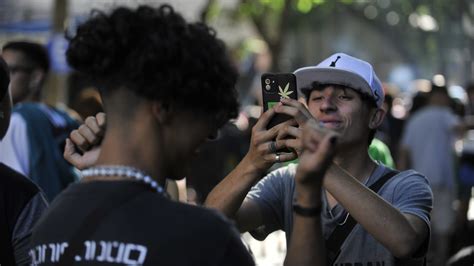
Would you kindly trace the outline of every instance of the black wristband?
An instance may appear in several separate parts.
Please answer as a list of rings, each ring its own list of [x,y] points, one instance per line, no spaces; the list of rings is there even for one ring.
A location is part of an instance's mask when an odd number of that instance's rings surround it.
[[[296,204],[298,203],[293,203],[293,211],[297,214],[301,216],[308,217],[312,217],[320,215],[321,211],[321,206],[315,207],[306,208],[308,207],[301,207],[303,206]]]

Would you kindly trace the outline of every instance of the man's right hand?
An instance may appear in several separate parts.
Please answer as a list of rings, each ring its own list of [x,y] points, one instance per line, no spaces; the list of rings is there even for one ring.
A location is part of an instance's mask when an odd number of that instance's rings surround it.
[[[286,266],[301,265],[326,265],[325,261],[324,238],[322,231],[321,218],[320,214],[322,205],[321,194],[321,188],[325,172],[334,155],[338,134],[325,128],[320,126],[318,122],[313,119],[309,119],[302,128],[302,151],[300,156],[295,179],[295,196],[293,204],[293,219],[292,238],[288,247],[284,265]]]
[[[252,129],[252,133],[249,150],[243,161],[252,167],[252,169],[260,174],[263,174],[275,163],[290,161],[296,159],[297,155],[294,153],[281,153],[277,151],[288,147],[285,140],[276,139],[280,131],[296,123],[294,120],[289,120],[284,122],[269,129],[266,128],[270,120],[275,114],[275,108],[271,108],[262,114],[257,122]]]
[[[299,162],[295,179],[296,183],[297,201],[299,196],[312,198],[318,202],[320,201],[320,193],[323,179],[326,171],[331,164],[331,161],[335,153],[337,140],[339,135],[335,132],[321,126],[314,120],[309,120],[303,128],[302,137],[303,152],[299,159]]]
[[[66,143],[64,153],[64,158],[70,163],[80,170],[93,166],[96,162],[100,153],[100,144],[105,133],[106,125],[106,113],[98,113],[95,117],[91,116],[86,119],[84,124],[77,129],[71,132],[70,138],[66,139]]]

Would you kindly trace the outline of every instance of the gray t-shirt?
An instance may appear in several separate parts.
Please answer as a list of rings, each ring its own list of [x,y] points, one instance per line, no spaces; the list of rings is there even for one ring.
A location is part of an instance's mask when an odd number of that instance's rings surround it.
[[[411,167],[417,171],[423,174],[429,179],[431,186],[454,189],[455,181],[454,148],[455,134],[454,127],[459,123],[459,119],[448,107],[428,106],[415,113],[412,118],[408,121],[403,134],[402,142],[403,146],[409,149],[410,155]]]
[[[291,164],[285,167],[277,169],[269,174],[252,188],[245,199],[258,203],[264,218],[264,225],[251,233],[257,239],[264,239],[269,233],[280,229],[285,231],[288,243],[291,237],[291,231],[293,224],[293,214],[292,207],[295,185],[294,178],[297,165]],[[422,175],[412,170],[401,172],[389,180],[379,191],[379,195],[403,213],[413,214],[423,220],[430,228],[430,213],[432,206],[432,193],[427,179]],[[426,252],[429,241],[428,237],[414,258],[402,262],[396,261],[388,250],[357,224],[341,247],[341,253],[334,265],[382,265],[386,266],[393,265],[423,265],[422,258]],[[347,217],[347,213],[339,203],[330,211],[325,197],[323,197],[323,210],[321,215],[324,237],[328,238],[338,223],[343,223]],[[380,164],[366,182],[367,187],[371,185],[391,169]]]

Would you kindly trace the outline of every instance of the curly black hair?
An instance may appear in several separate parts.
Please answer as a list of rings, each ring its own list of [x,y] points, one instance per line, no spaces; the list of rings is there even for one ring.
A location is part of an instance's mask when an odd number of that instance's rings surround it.
[[[124,87],[147,99],[157,100],[166,105],[176,106],[188,110],[215,114],[222,123],[236,116],[238,111],[237,94],[235,87],[237,72],[228,55],[224,43],[216,37],[215,31],[202,23],[188,23],[168,5],[163,5],[158,8],[141,6],[134,10],[120,6],[109,15],[97,10],[92,12],[91,18],[79,27],[76,35],[72,37],[66,54],[68,62],[72,67],[94,79],[101,91],[105,94]]]

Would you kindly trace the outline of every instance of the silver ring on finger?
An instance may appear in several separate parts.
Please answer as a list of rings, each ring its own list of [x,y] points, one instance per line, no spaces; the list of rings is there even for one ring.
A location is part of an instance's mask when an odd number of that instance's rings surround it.
[[[280,154],[278,153],[276,153],[275,158],[276,162],[279,163],[280,163]]]
[[[277,150],[276,143],[275,141],[271,141],[269,144],[269,152],[272,153],[276,153]]]

